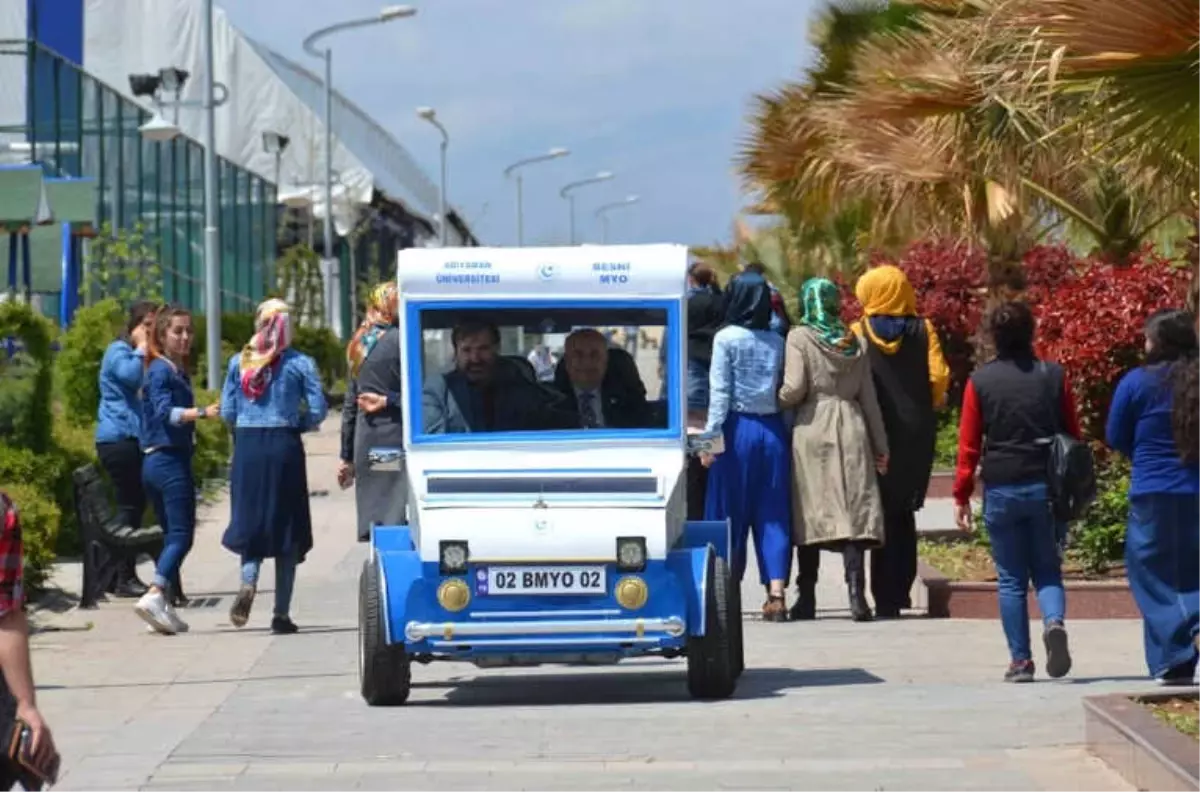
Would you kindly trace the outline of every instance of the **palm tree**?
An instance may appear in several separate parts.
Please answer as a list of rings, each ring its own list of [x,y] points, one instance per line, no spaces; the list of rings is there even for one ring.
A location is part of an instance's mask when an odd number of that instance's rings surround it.
[[[1120,264],[1163,227],[1182,237],[1185,217],[1195,218],[1200,207],[1196,198],[1200,183],[1200,122],[1198,118],[1197,78],[1200,74],[1200,6],[1190,0],[1042,0],[1019,13],[1016,21],[1028,37],[1040,36],[1054,46],[1055,70],[1045,73],[1042,89],[1074,100],[1079,111],[1065,121],[1063,128],[1082,144],[1083,164],[1075,169],[1075,188],[1053,193],[1036,184],[1029,185],[1076,227],[1093,239],[1097,251]]]

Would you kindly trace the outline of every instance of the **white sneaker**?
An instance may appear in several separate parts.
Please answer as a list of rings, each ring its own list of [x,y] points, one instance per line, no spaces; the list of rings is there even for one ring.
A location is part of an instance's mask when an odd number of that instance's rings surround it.
[[[175,626],[169,615],[169,604],[161,591],[152,590],[141,597],[134,608],[138,616],[157,632],[166,635],[174,635],[177,631]]]
[[[179,617],[174,607],[168,604],[166,613],[168,619],[176,633],[185,633],[189,631],[189,625]]]

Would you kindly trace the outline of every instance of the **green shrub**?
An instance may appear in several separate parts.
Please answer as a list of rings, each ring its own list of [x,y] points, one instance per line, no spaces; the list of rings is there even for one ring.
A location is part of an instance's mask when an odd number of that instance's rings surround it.
[[[204,420],[196,422],[196,445],[193,460],[193,476],[197,486],[207,498],[214,496],[226,481],[232,446],[230,434],[223,422],[218,420]],[[218,400],[219,393],[196,388],[195,395],[197,405],[205,406]]]
[[[10,389],[4,399],[10,426],[5,427],[2,435],[8,444],[41,452],[45,451],[50,445],[52,426],[53,361],[50,343],[54,334],[53,325],[29,306],[15,301],[0,303],[0,338],[17,337],[23,345],[23,354],[10,360],[0,361],[0,378]]]
[[[936,439],[934,467],[935,470],[952,470],[956,467],[959,433],[959,410],[944,410],[937,413],[938,426]]]
[[[100,401],[99,376],[102,359],[107,348],[120,333],[125,320],[125,313],[116,299],[107,299],[95,304],[79,309],[75,314],[70,327],[62,336],[55,364],[58,392],[64,406],[67,421],[76,426],[89,426],[95,421]]]
[[[94,430],[92,426],[83,427],[72,424],[63,416],[56,416],[54,424],[53,441],[51,454],[58,460],[60,472],[54,486],[55,499],[62,512],[61,525],[58,537],[58,553],[65,556],[77,555],[82,548],[77,517],[74,506],[73,471],[88,464],[97,464],[94,439]]]
[[[347,363],[344,345],[332,331],[326,328],[296,327],[292,344],[295,349],[313,357],[326,390],[332,389],[335,384],[344,379],[347,373]]]
[[[1101,573],[1123,558],[1126,523],[1128,515],[1128,493],[1130,481],[1130,467],[1128,461],[1114,454],[1097,464],[1097,498],[1083,519],[1072,528],[1068,544],[1068,555],[1090,573]]]
[[[3,488],[17,508],[20,516],[24,554],[24,582],[28,591],[37,591],[43,586],[48,576],[50,568],[57,556],[56,548],[62,515],[60,506],[35,486],[27,483],[4,483]]]
[[[14,444],[29,445],[36,431],[34,423],[38,416],[31,408],[34,404],[39,366],[33,358],[24,352],[19,352],[9,359],[0,350],[0,437],[9,438]]]

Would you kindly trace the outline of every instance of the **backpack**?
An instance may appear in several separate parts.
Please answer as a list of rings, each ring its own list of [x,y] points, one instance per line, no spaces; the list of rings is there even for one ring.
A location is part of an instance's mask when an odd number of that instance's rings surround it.
[[[1090,446],[1061,430],[1061,414],[1057,421],[1059,428],[1054,435],[1039,441],[1048,447],[1048,483],[1051,506],[1055,518],[1062,523],[1080,520],[1098,495],[1093,456]],[[1042,373],[1052,403],[1057,405],[1062,402],[1056,395],[1055,385],[1049,369],[1044,362],[1039,361],[1039,368]]]

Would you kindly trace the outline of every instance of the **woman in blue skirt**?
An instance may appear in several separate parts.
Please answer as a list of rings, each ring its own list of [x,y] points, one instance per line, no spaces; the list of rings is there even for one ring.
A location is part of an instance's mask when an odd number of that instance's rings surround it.
[[[1197,337],[1192,314],[1168,309],[1154,314],[1146,324],[1146,365],[1129,372],[1116,388],[1107,423],[1107,442],[1132,460],[1125,554],[1130,587],[1143,617],[1145,655],[1150,674],[1165,684],[1193,684],[1197,666],[1197,637],[1200,621],[1200,468],[1197,457],[1198,393]]]
[[[305,455],[301,433],[318,429],[328,410],[313,358],[290,348],[291,331],[288,307],[282,300],[274,299],[262,303],[256,315],[256,333],[241,353],[231,359],[221,401],[221,417],[235,429],[235,442],[231,476],[231,522],[222,539],[223,546],[240,556],[242,584],[229,613],[233,626],[245,626],[253,606],[262,560],[275,559],[275,599],[271,629],[274,634],[292,634],[298,630],[289,614],[297,564],[301,563],[313,544]]]
[[[770,287],[758,273],[746,272],[733,279],[727,291],[726,325],[713,338],[710,372],[710,396],[706,432],[724,431],[724,451],[709,462],[711,466],[706,495],[705,516],[707,520],[730,520],[731,530],[733,578],[740,584],[746,568],[748,535],[752,530],[761,581],[768,595],[762,613],[767,621],[786,622],[785,587],[790,561],[790,449],[787,431],[777,401],[784,356],[784,338],[770,328],[772,312]]]

